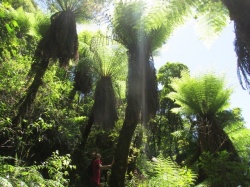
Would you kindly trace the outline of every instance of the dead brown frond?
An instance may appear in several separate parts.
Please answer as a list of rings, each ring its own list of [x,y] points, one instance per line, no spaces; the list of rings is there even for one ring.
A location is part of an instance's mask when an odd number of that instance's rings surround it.
[[[148,62],[145,63],[145,82],[146,82],[143,93],[145,94],[145,106],[142,107],[144,111],[144,119],[146,123],[152,118],[156,115],[156,111],[157,111],[159,105],[158,98],[158,86],[157,82],[156,71],[154,65],[153,58],[151,57]]]
[[[83,58],[78,65],[75,73],[74,84],[74,89],[78,91],[80,91],[84,94],[86,94],[90,92],[92,85],[92,79],[90,63],[88,58]]]
[[[250,55],[249,57],[250,49],[250,34],[249,36],[250,30],[250,4],[249,0],[242,0],[238,1],[232,0],[223,0],[223,2],[228,9],[230,14],[230,18],[235,22],[235,32],[236,36],[235,43],[235,51],[238,57],[237,65],[238,71],[238,76],[241,84],[244,89],[249,89],[250,87],[250,81],[249,77],[250,75]],[[245,82],[245,86],[243,86],[243,82],[242,80],[243,78]]]
[[[93,108],[94,110],[94,123],[100,127],[105,130],[109,130],[113,128],[117,119],[118,119],[117,112],[115,94],[113,86],[111,77],[108,77],[102,76],[98,82],[96,88],[95,93],[95,97],[94,101],[95,101]]]
[[[35,56],[41,58],[46,58],[55,60],[58,59],[60,64],[60,66],[64,67],[68,65],[70,59],[76,59],[78,55],[78,40],[76,28],[76,24],[74,15],[71,11],[67,10],[65,11],[59,12],[54,14],[51,18],[51,24],[44,38],[39,43],[36,51]]]

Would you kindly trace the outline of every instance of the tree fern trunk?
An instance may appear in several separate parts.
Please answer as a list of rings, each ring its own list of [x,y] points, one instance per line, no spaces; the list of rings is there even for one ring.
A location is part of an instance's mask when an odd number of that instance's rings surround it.
[[[85,127],[81,132],[82,133],[81,144],[79,146],[80,149],[83,150],[85,149],[86,143],[89,135],[91,131],[92,125],[93,127],[94,119],[94,111],[92,107],[91,111],[88,121],[87,125]]]
[[[87,142],[87,140],[94,122],[94,113],[93,108],[92,106],[91,112],[89,116],[88,122],[84,129],[81,130],[81,144],[78,145],[77,150],[76,148],[72,154],[72,164],[75,165],[76,165],[76,170],[74,170],[70,171],[70,183],[73,184],[80,183],[79,186],[81,185],[85,186],[87,182],[86,177],[86,167],[84,164],[87,162],[83,159],[86,159],[85,147]],[[80,176],[80,179],[77,178],[77,176]],[[84,174],[85,172],[85,176]]]
[[[211,122],[206,120],[204,121],[202,121],[199,126],[199,142],[201,150],[201,152],[205,152],[216,153],[216,152],[225,150],[232,155],[230,157],[232,161],[240,161],[239,155],[238,154],[232,142],[221,126],[215,122]]]
[[[139,61],[136,53],[134,53],[130,56],[129,63],[128,88],[127,101],[127,105],[124,123],[123,124],[116,147],[114,158],[115,161],[112,170],[110,180],[110,187],[124,187],[126,168],[127,170],[127,162],[129,151],[130,144],[136,127],[138,123],[141,110],[141,90],[142,86],[141,77],[141,71],[139,65]]]
[[[43,59],[40,64],[40,67],[38,68],[34,79],[28,90],[24,100],[21,104],[18,110],[18,114],[13,118],[12,123],[15,126],[13,127],[17,127],[19,123],[21,123],[22,118],[24,118],[34,101],[39,88],[42,84],[42,79],[47,69],[49,63],[49,59]],[[22,126],[22,130],[24,130],[26,126]]]

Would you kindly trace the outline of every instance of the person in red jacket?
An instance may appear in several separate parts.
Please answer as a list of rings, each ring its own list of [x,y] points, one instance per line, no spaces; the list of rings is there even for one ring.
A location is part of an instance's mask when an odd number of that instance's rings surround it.
[[[108,169],[112,167],[113,161],[112,164],[108,165],[102,165],[101,156],[99,153],[97,153],[93,162],[92,163],[92,170],[93,174],[90,180],[91,184],[91,187],[98,187],[100,186],[101,170],[102,169]]]

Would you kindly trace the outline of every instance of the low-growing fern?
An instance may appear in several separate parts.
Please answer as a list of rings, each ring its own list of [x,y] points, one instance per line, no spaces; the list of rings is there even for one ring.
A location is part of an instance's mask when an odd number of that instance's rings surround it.
[[[194,185],[197,175],[193,173],[190,169],[186,168],[182,168],[180,167],[176,164],[169,158],[165,158],[161,155],[154,160],[156,161],[146,161],[145,166],[148,168],[141,168],[143,172],[147,177],[146,180],[143,180],[138,183],[138,187],[177,187],[181,186],[182,187],[186,187]]]

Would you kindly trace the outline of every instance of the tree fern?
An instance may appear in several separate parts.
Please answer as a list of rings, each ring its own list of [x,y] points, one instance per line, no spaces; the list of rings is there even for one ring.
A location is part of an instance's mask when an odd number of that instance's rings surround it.
[[[76,93],[76,91],[80,91],[82,95],[83,94],[86,94],[90,92],[93,85],[93,81],[94,77],[93,73],[92,68],[94,62],[93,58],[93,54],[90,49],[91,41],[92,38],[95,33],[91,33],[87,31],[84,31],[79,34],[79,41],[80,39],[79,46],[79,57],[80,55],[79,61],[76,66],[72,67],[72,77],[74,80],[74,86],[71,92],[69,97],[71,101],[73,99]]]
[[[162,7],[150,10],[151,7],[147,7],[146,3],[142,1],[132,1],[124,3],[121,1],[115,6],[115,13],[113,19],[110,19],[111,25],[114,32],[113,37],[127,48],[128,52],[129,65],[128,80],[128,89],[126,113],[124,123],[119,137],[118,144],[115,154],[115,161],[112,171],[110,181],[111,186],[116,186],[123,185],[124,182],[125,168],[118,165],[126,165],[129,148],[129,145],[138,122],[139,122],[141,115],[143,124],[147,124],[149,119],[156,115],[157,103],[157,88],[155,71],[153,58],[152,57],[152,53],[163,44],[170,34],[167,32],[173,28],[171,26],[168,31],[168,24],[166,27],[167,16],[165,11],[155,11]],[[158,16],[154,15],[152,16],[153,13],[157,14],[159,12]],[[164,15],[161,20],[159,16]],[[147,20],[151,18],[151,15],[153,21]],[[150,26],[153,22],[152,29]]]
[[[115,123],[117,119],[117,104],[116,102],[117,94],[121,89],[115,91],[114,83],[118,81],[124,81],[127,73],[127,57],[125,48],[117,43],[113,42],[109,44],[102,35],[97,35],[93,37],[90,47],[92,55],[93,62],[90,66],[91,70],[95,75],[95,81],[96,83],[94,96],[93,115],[94,123],[102,129],[109,130],[113,128]]]
[[[62,11],[71,10],[74,14],[75,15],[78,22],[82,22],[83,23],[93,18],[94,14],[98,12],[101,8],[102,7],[104,2],[108,2],[109,1],[101,0],[96,1],[78,0],[43,0],[47,3],[45,3],[50,11],[53,12],[58,12]]]
[[[209,73],[193,78],[186,73],[182,78],[173,80],[171,85],[176,92],[171,92],[168,96],[176,102],[181,107],[172,111],[176,112],[181,112],[184,114],[192,114],[196,116],[198,136],[198,142],[201,153],[205,152],[209,152],[213,155],[220,151],[224,151],[225,150],[231,154],[229,160],[235,162],[240,162],[239,156],[232,142],[224,131],[222,127],[219,123],[216,117],[216,114],[226,108],[229,104],[229,98],[232,92],[232,90],[228,88],[225,88],[225,84],[224,79],[213,74]]]
[[[113,42],[112,44],[106,44],[102,42],[96,40],[98,40],[98,39],[94,37],[91,45],[91,49],[93,53],[93,58],[94,62],[93,69],[98,75],[104,76],[108,76],[115,79],[125,79],[127,72],[127,60],[126,49],[117,43]],[[104,36],[99,36],[102,37]]]
[[[128,2],[125,3],[121,1],[117,3],[114,11],[114,19],[110,20],[112,21],[111,23],[113,30],[114,35],[113,38],[123,45],[129,49],[133,49],[130,47],[136,46],[137,42],[138,42],[137,39],[139,35],[138,30],[139,26],[138,23],[142,16],[145,5],[146,4],[141,1],[136,2],[138,3]]]
[[[176,112],[180,111],[189,114],[198,114],[203,115],[214,114],[217,112],[221,111],[226,108],[229,104],[229,98],[232,92],[232,90],[228,88],[225,88],[225,82],[222,78],[218,77],[211,73],[207,73],[207,74],[192,78],[186,72],[181,79],[174,79],[171,85],[176,92],[172,92],[167,96],[172,99],[182,107],[174,109],[172,110]]]

